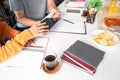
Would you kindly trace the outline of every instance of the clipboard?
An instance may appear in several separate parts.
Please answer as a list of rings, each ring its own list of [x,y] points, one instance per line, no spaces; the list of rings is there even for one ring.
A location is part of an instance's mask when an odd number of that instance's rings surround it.
[[[55,23],[50,29],[51,32],[57,32],[64,33],[77,34],[83,34],[83,35],[87,34],[86,23],[85,21],[70,21],[65,19],[61,19]]]
[[[49,27],[50,32],[54,32],[65,33],[78,34],[85,34],[83,35],[87,34],[86,23],[85,21],[72,21],[65,19],[61,19],[57,21],[54,21],[53,18],[46,18],[41,22],[46,22],[46,23]]]

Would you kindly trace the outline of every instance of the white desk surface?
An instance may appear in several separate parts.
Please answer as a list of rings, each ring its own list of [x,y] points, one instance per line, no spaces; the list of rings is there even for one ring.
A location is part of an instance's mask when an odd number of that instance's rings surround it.
[[[20,68],[6,67],[4,63],[4,62],[0,64],[0,80],[120,80],[120,75],[119,77],[120,71],[120,62],[119,64],[120,58],[120,44],[110,47],[100,45],[95,43],[92,39],[90,35],[92,31],[96,30],[98,28],[97,23],[98,25],[97,18],[96,16],[96,20],[94,24],[91,24],[87,23],[87,35],[73,34],[63,33],[49,32],[47,37],[50,39],[48,44],[47,51],[51,51],[55,52],[59,55],[61,55],[63,51],[64,51],[72,44],[77,40],[79,40],[87,43],[92,45],[93,46],[106,52],[103,60],[99,65],[96,72],[94,76],[92,76],[85,72],[63,62],[61,62],[61,67],[59,71],[57,73],[53,74],[49,74],[45,73],[42,69],[41,70],[38,66],[36,67]],[[39,52],[31,51],[23,50],[23,51],[18,54],[25,53],[32,53],[34,54]],[[63,10],[61,11],[65,12],[65,10],[61,8],[61,7],[65,8],[64,7],[64,3],[63,2],[60,6],[60,8]],[[26,54],[26,58],[28,56],[30,56]],[[75,14],[74,18],[76,16]],[[42,53],[41,55],[43,55]],[[35,56],[34,57],[35,59]],[[40,59],[41,61],[41,58]]]

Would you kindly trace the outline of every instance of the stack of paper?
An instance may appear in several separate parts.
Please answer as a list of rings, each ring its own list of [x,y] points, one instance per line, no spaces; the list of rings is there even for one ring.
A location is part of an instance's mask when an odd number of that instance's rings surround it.
[[[82,1],[83,2],[77,2],[69,1],[66,5],[65,7],[67,12],[73,12],[80,13],[80,10],[82,10],[86,9],[86,3]]]

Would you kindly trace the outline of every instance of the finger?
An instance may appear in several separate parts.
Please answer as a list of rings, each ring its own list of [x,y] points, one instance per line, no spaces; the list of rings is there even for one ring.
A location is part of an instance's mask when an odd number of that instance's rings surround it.
[[[46,22],[41,22],[41,26],[44,25],[46,25]]]
[[[35,39],[31,39],[30,42],[31,43],[35,43]]]
[[[26,47],[30,46],[30,42],[28,41],[25,45]]]
[[[43,30],[39,30],[39,32],[48,32],[50,30],[48,29],[41,29]]]
[[[53,18],[57,18],[60,17],[60,13],[58,12],[56,12],[53,17]]]
[[[41,37],[46,37],[47,34],[43,33],[42,33],[37,36]]]
[[[39,29],[40,30],[49,28],[49,26],[40,26]]]
[[[32,40],[34,44],[37,40],[35,38],[32,39]]]
[[[55,21],[60,19],[60,15],[56,15],[53,17],[54,21]]]
[[[37,27],[41,26],[46,25],[46,22],[42,22],[38,21],[34,26],[38,26]]]
[[[58,8],[56,12],[59,13],[60,13],[60,10]]]
[[[42,29],[44,30],[40,30],[36,33],[40,34],[43,33],[50,31],[47,29]]]
[[[53,15],[58,12],[59,12],[59,9],[57,8],[53,8],[50,13]]]

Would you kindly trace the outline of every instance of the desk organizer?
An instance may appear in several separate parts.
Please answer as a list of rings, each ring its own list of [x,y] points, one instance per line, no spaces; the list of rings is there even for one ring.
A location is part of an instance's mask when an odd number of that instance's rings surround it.
[[[94,14],[90,15],[91,14],[87,14],[87,17],[86,22],[93,24],[95,20],[96,14],[95,12]]]

